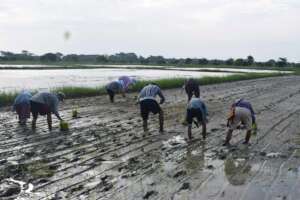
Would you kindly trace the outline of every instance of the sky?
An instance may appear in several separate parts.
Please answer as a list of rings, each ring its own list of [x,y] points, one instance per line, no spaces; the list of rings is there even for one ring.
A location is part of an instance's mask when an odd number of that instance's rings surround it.
[[[198,58],[205,57],[211,59],[244,58],[251,54],[257,60],[263,61],[280,57],[287,57],[289,61],[300,62],[300,0],[294,0],[25,0],[0,0],[0,50],[20,52],[24,49],[39,55],[48,52],[61,52],[65,54],[75,53],[80,54],[112,54],[120,52],[134,52],[141,56],[160,55],[166,57],[187,58],[185,57]]]

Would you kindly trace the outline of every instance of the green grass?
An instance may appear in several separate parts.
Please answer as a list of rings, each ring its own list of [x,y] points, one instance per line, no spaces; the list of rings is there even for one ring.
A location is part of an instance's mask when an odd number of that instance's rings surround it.
[[[201,85],[205,85],[222,83],[229,82],[245,80],[271,77],[287,75],[288,74],[276,73],[244,73],[242,74],[236,74],[228,76],[220,77],[205,77],[197,79]],[[106,94],[105,87],[61,87],[59,88],[54,88],[50,90],[53,92],[64,92],[67,98],[73,98],[88,97],[102,95]],[[185,78],[174,78],[172,79],[163,79],[152,81],[140,81],[135,85],[131,88],[129,92],[137,92],[141,90],[144,86],[152,82],[154,82],[159,85],[161,89],[181,88],[184,83]],[[13,92],[8,93],[4,92],[0,93],[0,106],[12,105],[13,102],[17,94],[17,91]],[[300,71],[297,72],[300,74]],[[35,93],[36,91],[31,92]]]

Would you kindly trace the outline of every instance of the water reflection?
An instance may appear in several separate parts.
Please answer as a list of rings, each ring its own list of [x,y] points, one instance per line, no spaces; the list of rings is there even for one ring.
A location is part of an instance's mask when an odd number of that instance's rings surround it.
[[[228,158],[227,160],[226,158],[224,165],[225,165],[224,170],[226,177],[230,184],[237,186],[239,185],[243,185],[251,175],[251,166],[247,160],[245,159],[238,159]]]
[[[205,144],[201,144],[200,148],[196,148],[192,146],[188,146],[187,148],[185,165],[187,173],[190,175],[191,175],[198,172],[198,171],[203,170],[203,169],[205,165]]]

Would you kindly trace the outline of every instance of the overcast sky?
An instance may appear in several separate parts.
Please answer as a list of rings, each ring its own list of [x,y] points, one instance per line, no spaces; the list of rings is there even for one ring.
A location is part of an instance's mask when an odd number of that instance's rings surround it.
[[[157,55],[162,55],[166,57],[183,57],[232,58],[245,57],[251,54],[258,60],[267,60],[271,58],[286,57],[291,61],[300,62],[300,0],[0,0],[0,50],[19,52],[23,50],[28,50],[37,54],[48,52],[95,54],[111,54],[119,52],[134,52],[142,56]],[[66,40],[65,33],[70,32],[70,37]]]

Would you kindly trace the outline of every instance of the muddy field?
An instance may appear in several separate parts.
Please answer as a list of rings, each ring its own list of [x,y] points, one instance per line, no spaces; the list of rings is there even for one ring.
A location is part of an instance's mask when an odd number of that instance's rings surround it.
[[[45,118],[39,118],[36,132],[32,132],[28,123],[28,129],[18,126],[16,117],[2,108],[0,119],[0,195],[0,199],[102,199],[121,200],[134,199],[215,200],[219,199],[232,200],[264,200],[274,199],[283,200],[300,199],[300,81],[300,77],[288,76],[206,86],[201,88],[201,95],[207,104],[209,112],[208,137],[206,141],[199,140],[187,145],[183,139],[186,135],[186,128],[181,124],[184,114],[186,102],[186,96],[178,89],[164,91],[167,100],[163,107],[165,114],[165,132],[162,136],[158,131],[158,116],[152,116],[149,121],[150,134],[143,134],[141,120],[138,107],[135,103],[135,94],[128,95],[126,99],[121,99],[118,95],[116,103],[112,105],[105,96],[78,99],[65,101],[61,107],[62,117],[70,123],[70,132],[59,132],[58,122],[55,118],[53,132],[48,132]],[[234,133],[231,148],[221,147],[226,131],[226,117],[229,107],[234,100],[241,97],[250,100],[257,114],[258,132],[256,136],[251,138],[251,146],[242,145],[246,131],[241,130]],[[72,119],[72,108],[78,108],[79,118]],[[194,127],[193,131],[195,138],[201,138],[200,129]]]

